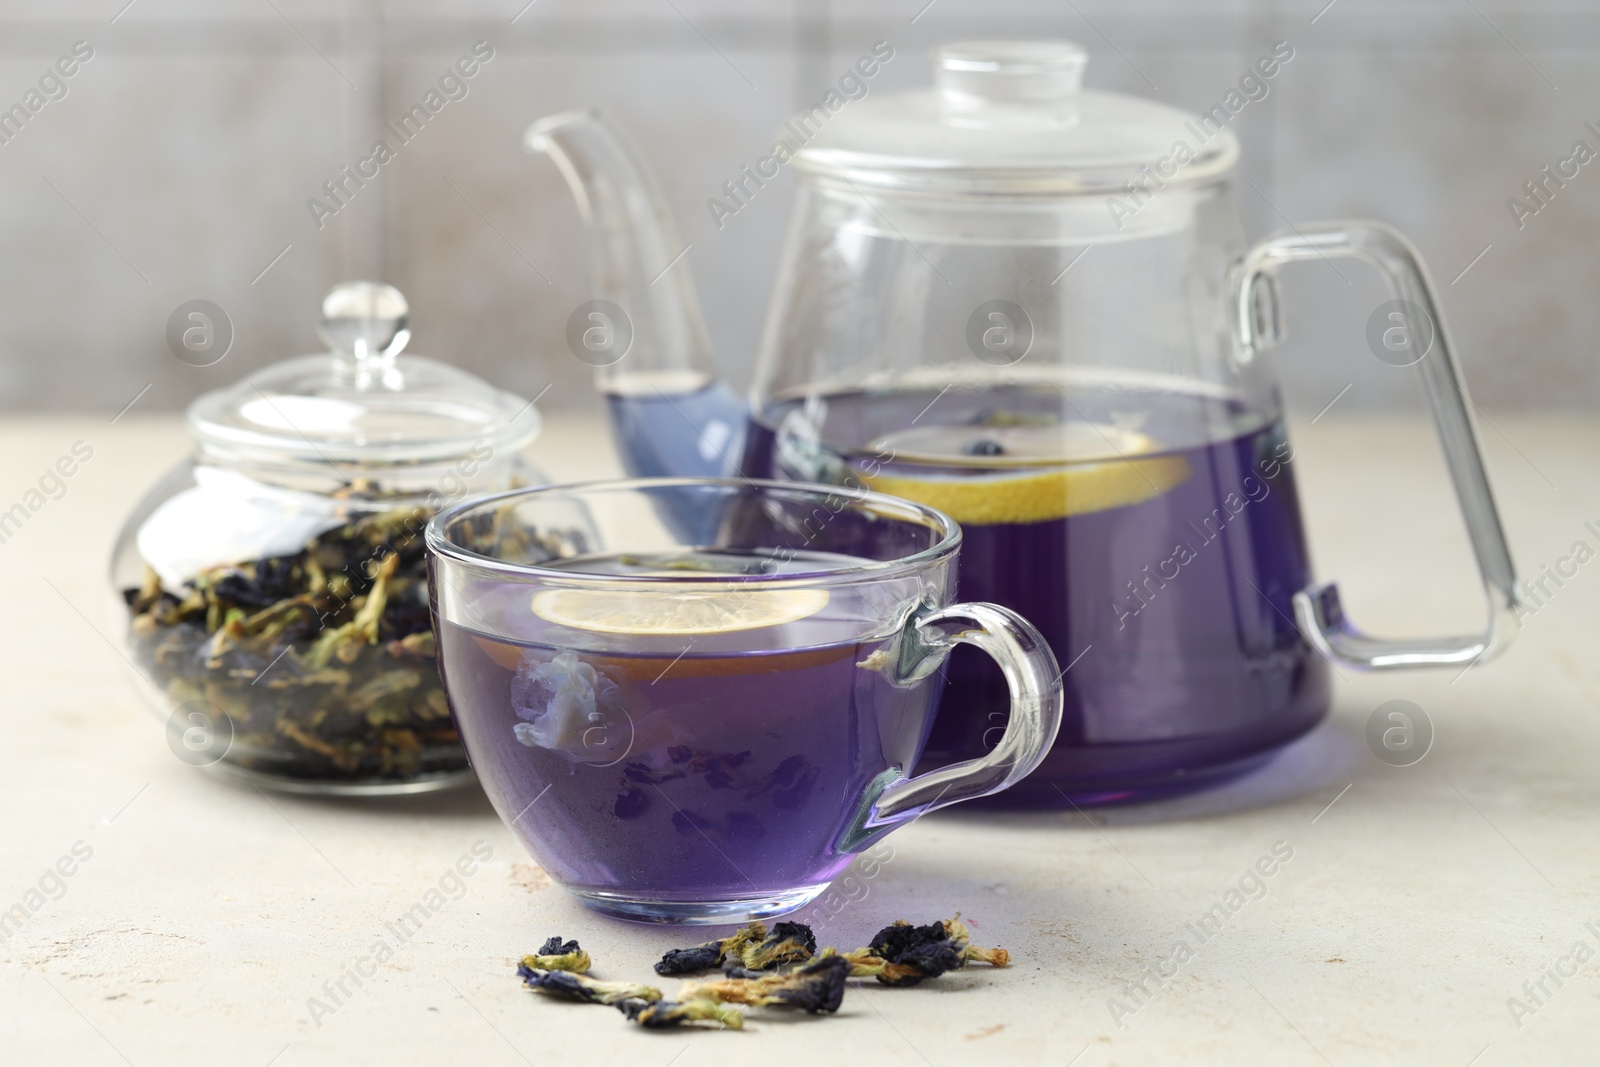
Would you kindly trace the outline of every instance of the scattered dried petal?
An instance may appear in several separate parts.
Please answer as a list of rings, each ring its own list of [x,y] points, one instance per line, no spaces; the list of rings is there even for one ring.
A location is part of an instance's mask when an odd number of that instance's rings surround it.
[[[748,943],[740,946],[726,957],[724,964],[725,973],[733,973],[728,970],[730,964],[744,971],[765,971],[787,963],[802,962],[812,959],[816,951],[816,940],[812,929],[804,923],[778,922],[770,935],[757,943]]]
[[[657,974],[665,977],[685,975],[717,968],[729,954],[737,958],[745,946],[762,943],[766,939],[767,931],[765,925],[759,922],[752,922],[727,938],[710,941],[689,948],[669,950],[654,967]]]
[[[886,985],[908,987],[966,965],[970,959],[1004,967],[1009,964],[1009,953],[1003,949],[985,949],[970,947],[968,927],[957,918],[917,927],[901,919],[877,932],[868,947],[841,954],[852,964],[852,977],[872,977]]]
[[[518,973],[529,987],[544,993],[585,1002],[615,1005],[632,1022],[649,1029],[669,1028],[696,1022],[715,1022],[726,1028],[743,1029],[743,1016],[728,1004],[797,1009],[812,1014],[838,1012],[849,977],[872,977],[890,986],[913,986],[975,960],[1003,968],[1010,962],[1007,950],[971,947],[968,928],[957,918],[916,927],[902,919],[878,931],[869,946],[843,953],[828,947],[817,954],[814,933],[806,924],[778,922],[769,934],[764,924],[754,921],[726,938],[667,952],[654,968],[661,975],[685,974],[724,966],[723,978],[685,984],[675,1000],[666,1000],[659,989],[634,983],[597,981],[583,973],[591,962],[576,941],[549,938],[538,955],[524,957]]]
[[[1001,968],[1009,966],[1010,960],[1010,953],[1003,948],[987,949],[969,944],[970,931],[960,919],[959,915],[944,922],[949,938],[964,944],[963,955],[965,962],[977,961]]]
[[[520,959],[520,967],[535,970],[562,971],[576,973],[586,973],[591,965],[591,959],[576,940],[563,942],[559,936],[551,938],[542,946],[537,954],[524,956]]]
[[[964,951],[964,956],[967,962],[979,962],[1002,968],[1009,966],[1010,960],[1009,952],[1004,948],[987,949],[976,946],[968,945]]]
[[[518,967],[518,974],[529,988],[545,994],[590,1003],[614,1005],[627,1000],[650,1002],[661,1000],[662,996],[660,989],[635,983],[596,980],[583,974],[566,971],[533,968],[523,964]]]
[[[743,1016],[738,1010],[708,999],[677,1001],[624,1000],[616,1005],[630,1021],[649,1029],[673,1028],[686,1023],[700,1021],[714,1021],[728,1029],[743,1030]]]
[[[851,976],[852,965],[844,956],[827,955],[787,972],[754,977],[726,977],[720,980],[686,985],[679,995],[684,999],[706,998],[755,1006],[776,1006],[797,1008],[809,1013],[836,1012],[841,1004],[847,978]]]

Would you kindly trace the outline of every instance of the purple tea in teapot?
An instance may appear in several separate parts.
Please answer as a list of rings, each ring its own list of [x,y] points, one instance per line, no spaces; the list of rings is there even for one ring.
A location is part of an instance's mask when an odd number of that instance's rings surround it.
[[[933,391],[837,394],[820,403],[777,406],[751,425],[744,470],[753,477],[832,478],[924,502],[961,522],[964,542],[958,578],[960,595],[1004,604],[1035,623],[1064,666],[1065,716],[1055,747],[1035,774],[1008,793],[1006,803],[1102,802],[1160,793],[1176,776],[1186,789],[1200,776],[1234,773],[1316,724],[1330,699],[1327,663],[1302,640],[1293,621],[1292,595],[1311,581],[1288,443],[1279,422],[1250,426],[1248,414],[1195,396],[1099,397],[1105,423],[1064,419],[1062,395],[1054,390],[948,391],[932,408]],[[1009,701],[1003,676],[987,662],[957,650],[947,670],[946,693],[923,759],[926,766],[970,758],[986,752],[1004,728]],[[1145,413],[1141,429],[1132,431],[1109,420],[1119,404]],[[823,454],[805,440],[817,430],[830,445]],[[1073,401],[1078,410],[1095,410],[1093,397]],[[1207,427],[1227,427],[1221,439],[1207,437]]]
[[[946,511],[964,530],[960,593],[1006,605],[1038,624],[1063,666],[1068,712],[1053,753],[1010,800],[1034,804],[1107,802],[1191,788],[1235,773],[1309,730],[1330,706],[1328,662],[1353,671],[1435,665],[1460,670],[1502,647],[1515,628],[1516,577],[1474,436],[1472,414],[1424,266],[1405,237],[1378,222],[1309,222],[1253,245],[1246,240],[1233,193],[1240,148],[1224,108],[1198,115],[1149,100],[1084,88],[1085,50],[1071,41],[975,41],[939,47],[933,87],[845,102],[799,138],[787,124],[772,153],[794,175],[795,203],[753,372],[749,417],[738,419],[716,377],[681,241],[644,166],[592,111],[552,117],[529,129],[529,146],[551,154],[578,195],[594,236],[596,290],[624,328],[595,333],[614,347],[595,361],[626,463],[636,472],[763,477],[868,487]],[[1291,262],[1326,271],[1355,261],[1377,270],[1390,296],[1371,321],[1405,320],[1406,351],[1373,348],[1384,363],[1419,375],[1443,445],[1491,609],[1487,625],[1465,635],[1397,640],[1366,635],[1346,617],[1335,585],[1314,580],[1307,556],[1272,352],[1283,332],[1276,273]],[[1005,719],[1000,677],[978,660],[957,654],[924,763],[984,753]]]

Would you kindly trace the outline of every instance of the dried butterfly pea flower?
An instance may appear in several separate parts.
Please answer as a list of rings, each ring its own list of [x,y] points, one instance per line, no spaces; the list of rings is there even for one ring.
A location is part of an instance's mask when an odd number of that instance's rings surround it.
[[[644,813],[649,805],[649,796],[642,790],[630,786],[618,794],[613,806],[613,814],[620,820],[627,820],[636,818]]]
[[[997,966],[1009,965],[1009,953],[1003,949],[974,949],[969,943],[969,931],[958,917],[917,927],[901,919],[877,932],[868,947],[842,954],[851,964],[851,977],[873,977],[886,986],[908,987],[966,965],[969,960],[977,960]]]
[[[727,938],[710,941],[689,948],[669,950],[654,967],[657,974],[666,977],[684,975],[717,968],[730,955],[737,960],[744,946],[762,943],[768,937],[764,923],[752,922]]]
[[[653,1002],[640,999],[620,1001],[617,1006],[630,1021],[646,1028],[659,1029],[676,1027],[685,1023],[700,1021],[714,1021],[729,1029],[743,1030],[743,1016],[738,1010],[709,999],[687,1000],[679,1002],[662,1000]]]
[[[657,974],[666,977],[690,974],[715,968],[723,958],[723,944],[721,939],[688,948],[670,950],[653,966]]]
[[[842,1001],[846,982],[852,971],[851,962],[842,956],[829,954],[786,972],[752,977],[726,977],[718,981],[690,983],[678,995],[685,1000],[706,998],[755,1006],[791,1007],[812,1013],[837,1011]]]
[[[624,767],[624,777],[629,781],[643,784],[656,785],[685,777],[684,771],[678,770],[665,771],[654,769],[643,763],[631,762]]]
[[[967,962],[978,962],[1001,968],[1009,966],[1010,960],[1009,952],[1004,948],[987,949],[969,945],[964,949],[964,957]]]
[[[388,642],[384,646],[384,650],[390,655],[400,659],[413,660],[432,660],[436,658],[436,642],[434,633],[430,629],[410,634]]]
[[[588,1003],[615,1005],[625,1001],[655,1002],[663,999],[660,989],[636,983],[596,980],[584,974],[567,971],[536,968],[520,963],[517,973],[529,988],[545,994]]]
[[[948,937],[963,944],[964,962],[979,962],[1002,968],[1010,965],[1010,953],[1004,948],[987,949],[969,944],[970,932],[965,924],[958,916],[944,922]]]
[[[592,961],[576,940],[563,942],[559,936],[548,939],[536,954],[523,956],[519,966],[532,970],[562,971],[576,973],[588,972]]]
[[[298,554],[213,566],[170,592],[152,570],[139,587],[126,589],[133,655],[175,703],[202,699],[218,706],[232,721],[234,742],[227,759],[242,766],[286,777],[333,780],[412,776],[462,770],[466,764],[437,673],[429,613],[423,528],[430,514],[424,509],[406,508],[365,516],[312,539]],[[354,483],[342,493],[347,498],[368,498],[376,491],[370,483]]]
[[[582,1002],[616,1006],[631,1021],[650,1029],[670,1028],[697,1021],[714,1021],[729,1029],[743,1029],[743,1018],[738,1011],[708,999],[687,999],[680,1002],[664,1001],[660,989],[636,983],[601,981],[579,972],[588,970],[591,960],[575,940],[563,942],[559,937],[552,937],[542,945],[538,954],[523,957],[516,972],[528,987],[544,994]]]
[[[817,956],[814,933],[805,924],[779,922],[769,934],[764,924],[754,921],[726,938],[667,953],[655,968],[663,976],[711,969],[721,962],[726,974],[720,979],[685,984],[675,1000],[666,1000],[657,988],[631,983],[598,981],[581,972],[591,963],[576,941],[549,938],[537,955],[524,957],[517,973],[529,987],[546,994],[618,1007],[628,1020],[649,1029],[671,1028],[694,1022],[715,1022],[726,1028],[743,1029],[743,1016],[728,1004],[799,1009],[812,1014],[838,1012],[848,977],[871,977],[892,986],[912,986],[974,960],[1004,967],[1010,962],[1007,950],[972,947],[968,927],[958,917],[917,927],[901,919],[877,932],[869,946],[846,953],[827,947]],[[549,965],[558,962],[572,967],[567,971]]]
[[[816,952],[816,940],[812,929],[804,923],[778,922],[771,933],[759,942],[742,944],[726,955],[723,966],[725,974],[736,977],[743,971],[760,972],[788,963],[801,962],[812,959]]]
[[[857,978],[874,978],[882,984],[895,987],[911,987],[928,978],[936,977],[948,970],[959,968],[963,962],[960,952],[938,942],[935,947],[928,947],[914,958],[892,961],[874,954],[868,949],[853,950],[841,955],[851,964],[850,976]]]

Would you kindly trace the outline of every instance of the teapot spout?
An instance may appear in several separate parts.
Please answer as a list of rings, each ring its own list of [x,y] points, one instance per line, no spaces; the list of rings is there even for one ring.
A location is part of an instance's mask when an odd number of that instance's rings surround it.
[[[529,152],[547,154],[559,169],[575,198],[591,239],[592,296],[569,321],[567,342],[577,356],[595,368],[595,383],[606,399],[616,444],[630,476],[724,476],[737,470],[747,418],[746,406],[716,377],[712,352],[683,245],[655,178],[623,135],[594,108],[554,114],[529,125],[523,141]]]

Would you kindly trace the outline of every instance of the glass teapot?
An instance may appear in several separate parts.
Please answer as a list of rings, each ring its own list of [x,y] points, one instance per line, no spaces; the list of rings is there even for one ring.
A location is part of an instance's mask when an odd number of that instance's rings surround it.
[[[681,245],[649,174],[617,132],[592,111],[553,116],[529,127],[527,147],[550,154],[570,183],[594,238],[593,362],[631,472],[779,477],[881,490],[942,509],[964,528],[959,594],[1013,607],[1040,628],[1065,668],[1066,714],[1052,755],[1007,800],[1034,804],[1089,803],[1156,796],[1218,780],[1254,765],[1319,722],[1330,705],[1329,668],[1465,667],[1510,639],[1519,590],[1468,412],[1470,407],[1423,264],[1406,238],[1379,222],[1309,223],[1250,247],[1245,241],[1232,193],[1239,146],[1223,115],[1196,116],[1149,100],[1081,88],[1086,52],[1068,41],[982,41],[940,47],[932,90],[867,98],[798,116],[744,180],[746,194],[785,163],[797,171],[798,193],[746,409],[718,382]],[[1345,618],[1336,585],[1313,582],[1297,499],[1294,458],[1268,353],[1281,336],[1275,271],[1294,260],[1358,259],[1378,271],[1393,299],[1382,358],[1416,365],[1441,440],[1489,601],[1489,619],[1479,633],[1423,641],[1369,637]],[[1006,683],[986,662],[955,655],[925,763],[979,755],[1005,732]]]
[[[374,282],[337,285],[322,302],[319,332],[329,351],[277,363],[193,402],[186,417],[194,452],[153,486],[127,519],[114,547],[111,577],[123,650],[148,701],[167,722],[167,744],[180,759],[286,791],[362,795],[419,792],[473,781],[435,666],[423,531],[433,512],[463,499],[543,481],[521,454],[541,428],[534,405],[442,362],[401,352],[410,337],[408,305],[399,290]]]

